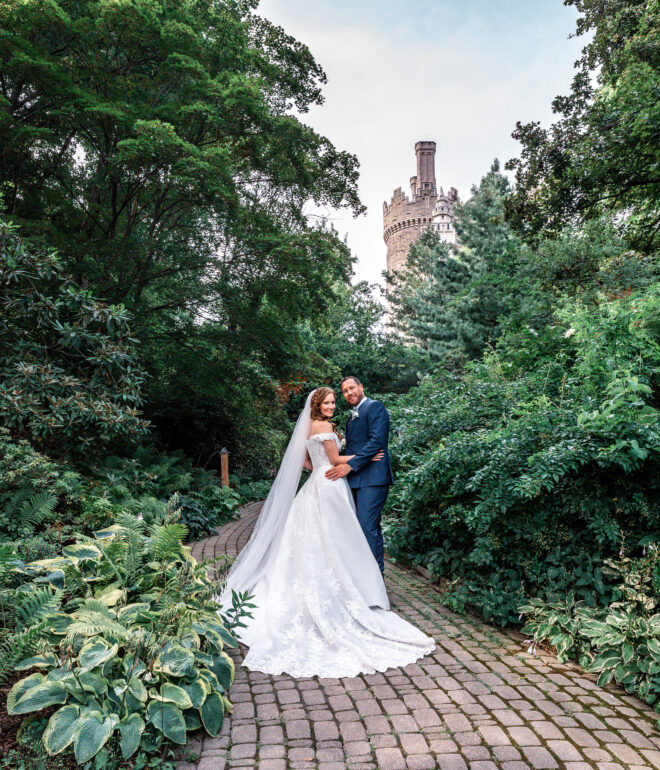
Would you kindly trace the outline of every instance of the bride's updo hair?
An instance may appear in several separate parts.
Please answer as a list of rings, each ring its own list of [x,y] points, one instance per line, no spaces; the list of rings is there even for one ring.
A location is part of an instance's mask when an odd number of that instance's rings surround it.
[[[321,406],[327,396],[334,393],[333,389],[326,387],[320,387],[314,391],[310,402],[311,416],[311,420],[328,421],[328,419],[321,411]]]

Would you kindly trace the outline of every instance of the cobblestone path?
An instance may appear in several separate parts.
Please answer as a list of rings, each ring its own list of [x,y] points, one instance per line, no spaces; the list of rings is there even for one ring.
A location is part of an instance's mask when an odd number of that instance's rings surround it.
[[[443,770],[516,770],[553,768],[613,770],[660,768],[660,735],[655,726],[656,715],[639,700],[614,687],[601,688],[581,671],[544,655],[531,656],[517,640],[476,619],[455,615],[438,604],[437,596],[424,579],[389,562],[386,569],[387,586],[393,609],[437,639],[436,652],[402,669],[344,679],[294,679],[286,675],[270,676],[240,668],[241,652],[236,650],[237,674],[229,695],[234,704],[233,715],[225,721],[221,737],[192,741],[184,751],[179,770],[221,770],[238,767],[280,770],[311,768],[318,770],[422,770],[436,768]],[[259,503],[245,507],[241,519],[222,528],[218,534],[193,546],[196,558],[236,554],[246,542],[259,510]]]

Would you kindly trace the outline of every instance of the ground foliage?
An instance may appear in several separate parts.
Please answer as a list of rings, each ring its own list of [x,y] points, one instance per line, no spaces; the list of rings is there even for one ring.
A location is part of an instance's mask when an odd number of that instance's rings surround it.
[[[52,549],[69,541],[77,532],[88,533],[111,524],[125,511],[151,519],[163,515],[169,499],[176,494],[179,500],[179,520],[186,525],[191,540],[199,539],[238,515],[239,506],[250,499],[248,485],[244,494],[232,487],[222,487],[217,474],[194,466],[182,453],[168,454],[147,446],[138,447],[131,455],[110,455],[84,467],[76,469],[61,460],[55,460],[39,452],[27,440],[14,441],[7,429],[0,427],[0,477],[2,484],[0,495],[0,542],[20,542],[24,554],[52,555]]]
[[[612,596],[613,600],[607,608],[590,607],[571,592],[563,599],[551,601],[534,599],[520,608],[527,620],[522,632],[531,635],[527,642],[532,653],[541,642],[549,642],[556,650],[560,660],[575,659],[588,670],[599,674],[598,685],[606,685],[613,680],[654,705],[660,697],[660,614],[658,610],[658,598],[660,594],[660,554],[656,544],[649,544],[638,558],[630,558],[623,548],[617,559],[606,559],[603,568],[607,576],[616,582]]]
[[[14,594],[14,604],[3,613],[3,670],[38,671],[17,682],[7,694],[8,714],[35,714],[41,728],[39,737],[49,755],[73,750],[76,762],[83,764],[113,745],[125,761],[137,753],[160,756],[169,743],[185,744],[187,731],[202,728],[216,737],[231,706],[225,695],[233,681],[234,663],[224,650],[236,644],[214,599],[220,586],[210,579],[207,564],[197,564],[182,544],[187,528],[178,522],[175,497],[164,513],[148,522],[145,516],[124,513],[114,525],[64,547],[55,558],[26,563],[14,556],[11,574],[21,582]],[[39,713],[53,706],[58,706],[45,725]],[[234,619],[243,611],[236,603]],[[5,573],[10,561],[4,556]]]

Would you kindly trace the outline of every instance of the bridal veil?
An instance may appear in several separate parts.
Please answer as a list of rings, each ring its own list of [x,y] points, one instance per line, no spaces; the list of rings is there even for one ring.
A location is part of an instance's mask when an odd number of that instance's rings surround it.
[[[308,395],[304,408],[299,416],[276,477],[261,511],[249,540],[234,562],[227,576],[220,603],[226,606],[231,605],[232,590],[250,593],[261,577],[267,572],[271,560],[277,551],[287,518],[297,491],[301,476],[305,458],[306,444],[311,428],[311,401],[314,391]]]

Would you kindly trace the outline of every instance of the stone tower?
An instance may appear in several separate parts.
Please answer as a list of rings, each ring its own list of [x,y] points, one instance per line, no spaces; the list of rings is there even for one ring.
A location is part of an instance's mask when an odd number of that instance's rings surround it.
[[[441,187],[438,194],[435,173],[435,159],[436,143],[432,141],[420,141],[415,144],[417,164],[417,175],[410,178],[411,199],[399,188],[395,189],[390,204],[383,202],[384,232],[384,239],[387,246],[387,272],[398,271],[404,268],[410,247],[428,227],[432,227],[438,231],[443,241],[456,244],[453,207],[458,200],[457,190],[452,187],[446,196]]]

